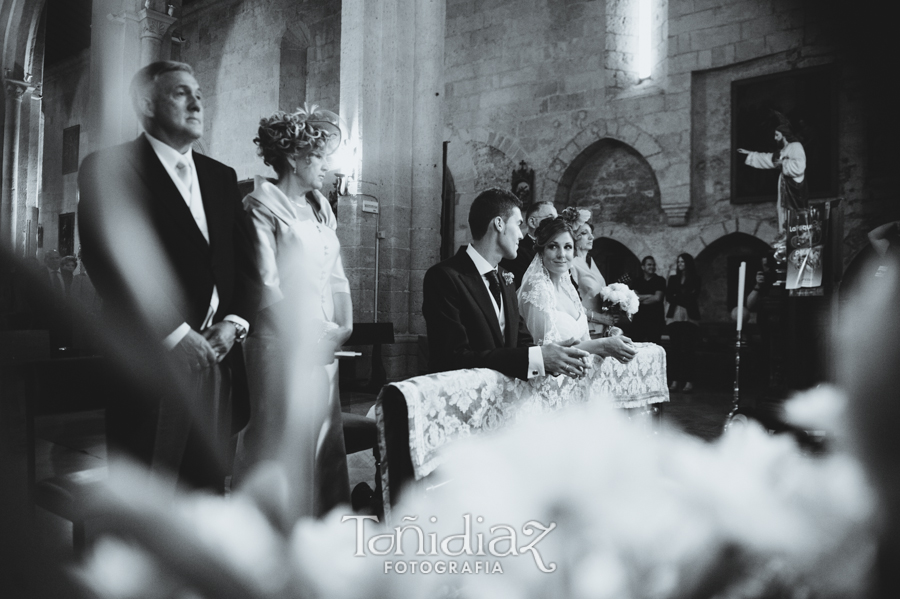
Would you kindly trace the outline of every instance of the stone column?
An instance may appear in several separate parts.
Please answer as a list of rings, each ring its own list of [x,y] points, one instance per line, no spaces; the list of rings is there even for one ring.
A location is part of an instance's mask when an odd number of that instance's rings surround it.
[[[21,112],[22,98],[33,89],[29,82],[6,79],[6,96],[3,151],[3,164],[2,197],[0,197],[0,242],[6,250],[20,256],[24,232],[18,230],[18,223],[24,215],[24,202],[20,207],[19,178],[21,122]]]
[[[160,50],[164,36],[171,26],[177,19],[164,13],[145,8],[140,11],[138,15],[141,28],[141,65],[144,66],[160,59]]]
[[[19,114],[19,130],[17,159],[18,173],[16,180],[16,216],[15,220],[16,236],[16,255],[25,257],[34,256],[33,251],[36,247],[36,222],[31,223],[33,229],[29,230],[29,220],[33,220],[35,209],[38,205],[38,191],[40,183],[38,179],[42,171],[42,166],[39,162],[42,149],[42,136],[41,123],[42,119],[40,91],[32,87],[24,94]]]
[[[345,264],[351,271],[355,316],[360,322],[372,321],[374,278],[374,239],[368,239],[377,224],[380,239],[378,285],[378,322],[393,322],[397,343],[384,349],[388,377],[394,379],[417,374],[417,337],[425,332],[421,314],[421,283],[425,269],[439,260],[442,153],[443,46],[445,13],[444,0],[360,0],[342,3],[341,66],[341,116],[346,125],[347,148],[340,168],[352,177],[349,190],[357,200],[342,203],[351,209],[338,212],[345,246]],[[360,211],[363,199],[378,199],[381,212],[377,216]]]
[[[89,106],[90,113],[85,128],[87,142],[84,154],[133,139],[139,133],[139,125],[131,105],[128,89],[132,75],[141,67],[141,40],[139,14],[122,10],[121,0],[93,0],[90,56],[91,98]]]

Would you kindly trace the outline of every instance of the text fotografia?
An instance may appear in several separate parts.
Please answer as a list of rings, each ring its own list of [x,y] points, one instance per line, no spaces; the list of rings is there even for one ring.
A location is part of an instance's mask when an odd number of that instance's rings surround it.
[[[488,537],[482,532],[472,533],[472,514],[463,514],[463,532],[438,539],[438,532],[427,532],[418,524],[408,524],[395,527],[393,531],[366,537],[365,520],[379,521],[376,515],[344,515],[342,521],[354,520],[356,524],[355,557],[378,556],[406,557],[403,547],[404,535],[412,534],[416,545],[415,557],[420,558],[429,556],[446,558],[471,557],[489,557],[500,558],[530,554],[539,570],[546,573],[554,572],[557,567],[555,563],[546,564],[536,546],[557,526],[554,522],[546,525],[534,520],[524,523],[520,534],[515,527],[505,524],[490,526]],[[385,561],[384,573],[460,574],[503,573],[501,562],[489,559],[453,560],[402,559]],[[400,522],[416,522],[418,516],[405,516]],[[484,517],[478,516],[475,520],[479,524],[484,522]],[[432,515],[429,522],[436,523],[438,519]]]

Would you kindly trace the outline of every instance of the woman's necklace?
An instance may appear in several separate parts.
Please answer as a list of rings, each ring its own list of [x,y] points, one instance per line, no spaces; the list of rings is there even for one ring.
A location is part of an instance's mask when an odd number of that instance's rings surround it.
[[[321,232],[321,227],[314,210],[308,199],[304,195],[298,200],[293,200],[293,202],[301,212],[300,213],[302,220],[311,221],[316,228],[317,232]]]

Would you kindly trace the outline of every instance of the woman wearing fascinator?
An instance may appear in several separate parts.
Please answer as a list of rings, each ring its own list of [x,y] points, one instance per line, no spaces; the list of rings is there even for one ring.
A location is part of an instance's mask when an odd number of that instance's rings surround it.
[[[339,503],[349,501],[349,486],[334,354],[352,333],[352,307],[349,284],[342,265],[334,212],[321,192],[329,166],[328,157],[340,145],[341,133],[338,115],[311,105],[291,113],[279,112],[261,120],[255,143],[264,162],[275,170],[275,180],[256,176],[254,190],[244,198],[244,209],[250,214],[256,233],[258,266],[264,285],[257,326],[247,342],[246,355],[251,398],[251,421],[240,435],[235,464],[235,483],[239,483],[255,464],[271,457],[282,444],[289,407],[295,402],[324,402],[307,408],[316,417],[318,442],[316,448],[314,510],[320,516]],[[324,368],[326,393],[317,394],[309,381],[295,381],[300,367],[309,367],[310,355]],[[313,338],[316,342],[299,353],[296,346]]]
[[[597,297],[601,289],[606,286],[606,282],[596,263],[589,254],[593,246],[594,236],[590,210],[567,207],[561,215],[570,225],[574,233],[575,243],[575,254],[572,262],[571,275],[588,318],[589,328],[592,336],[599,334],[606,325],[618,323],[602,323],[597,302]]]

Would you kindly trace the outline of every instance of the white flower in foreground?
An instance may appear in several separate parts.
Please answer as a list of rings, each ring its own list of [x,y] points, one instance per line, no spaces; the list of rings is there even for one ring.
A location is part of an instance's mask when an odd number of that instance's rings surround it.
[[[111,538],[102,538],[95,543],[83,567],[74,572],[75,578],[99,597],[113,599],[161,599],[171,596],[174,590],[179,586],[174,579],[161,568],[153,556],[144,549],[134,544]]]
[[[138,592],[159,566],[173,579],[210,597],[319,597],[357,599],[460,596],[474,599],[603,598],[766,597],[783,588],[814,593],[816,597],[856,596],[861,591],[874,556],[874,498],[858,462],[847,454],[808,457],[787,436],[771,436],[755,425],[732,429],[714,444],[668,430],[654,436],[607,407],[593,403],[525,420],[496,433],[464,439],[452,444],[439,471],[412,490],[393,508],[391,526],[334,512],[321,521],[299,520],[287,541],[272,529],[256,505],[248,501],[198,496],[176,499],[177,510],[160,510],[147,484],[117,490],[135,521],[156,561],[125,553],[110,558],[111,564],[131,562],[127,584],[92,565],[87,569],[108,588],[108,597],[154,597]],[[400,572],[397,563],[468,564],[471,573]],[[431,547],[417,554],[419,539]]]
[[[557,524],[541,544],[542,560],[559,568],[551,574],[542,573],[528,553],[501,558],[504,576],[460,576],[468,596],[491,597],[502,587],[504,595],[523,597],[569,596],[678,597],[692,589],[723,589],[749,580],[767,564],[778,562],[777,577],[788,582],[805,581],[826,596],[861,588],[872,553],[873,496],[858,464],[845,455],[809,458],[786,436],[771,436],[756,425],[734,430],[712,445],[669,430],[651,437],[610,410],[588,405],[531,421],[498,434],[461,441],[450,450],[440,473],[449,483],[428,495],[410,494],[395,510],[395,514],[434,514],[448,523],[444,531],[459,530],[461,513],[469,513],[520,528],[528,520]],[[840,553],[848,567],[834,562]],[[608,573],[600,579],[597,568]]]
[[[845,442],[848,433],[847,402],[847,397],[839,388],[829,385],[823,385],[815,389],[799,393],[784,404],[784,415],[787,422],[808,430],[828,431],[829,437],[834,437],[840,443]]]
[[[289,577],[285,567],[286,543],[275,531],[256,505],[238,496],[227,498],[198,494],[177,505],[177,510],[192,529],[198,541],[216,553],[233,568],[233,572],[245,580],[252,582],[252,586],[262,594],[272,593],[285,585]]]
[[[321,520],[304,519],[298,522],[291,537],[289,552],[289,565],[293,570],[293,587],[308,589],[311,596],[347,599],[376,599],[380,597],[390,597],[384,591],[386,580],[379,569],[380,564],[374,559],[363,557],[354,557],[357,542],[355,521],[342,522],[342,509],[338,507]],[[365,527],[376,535],[382,529],[372,521],[365,521]]]

